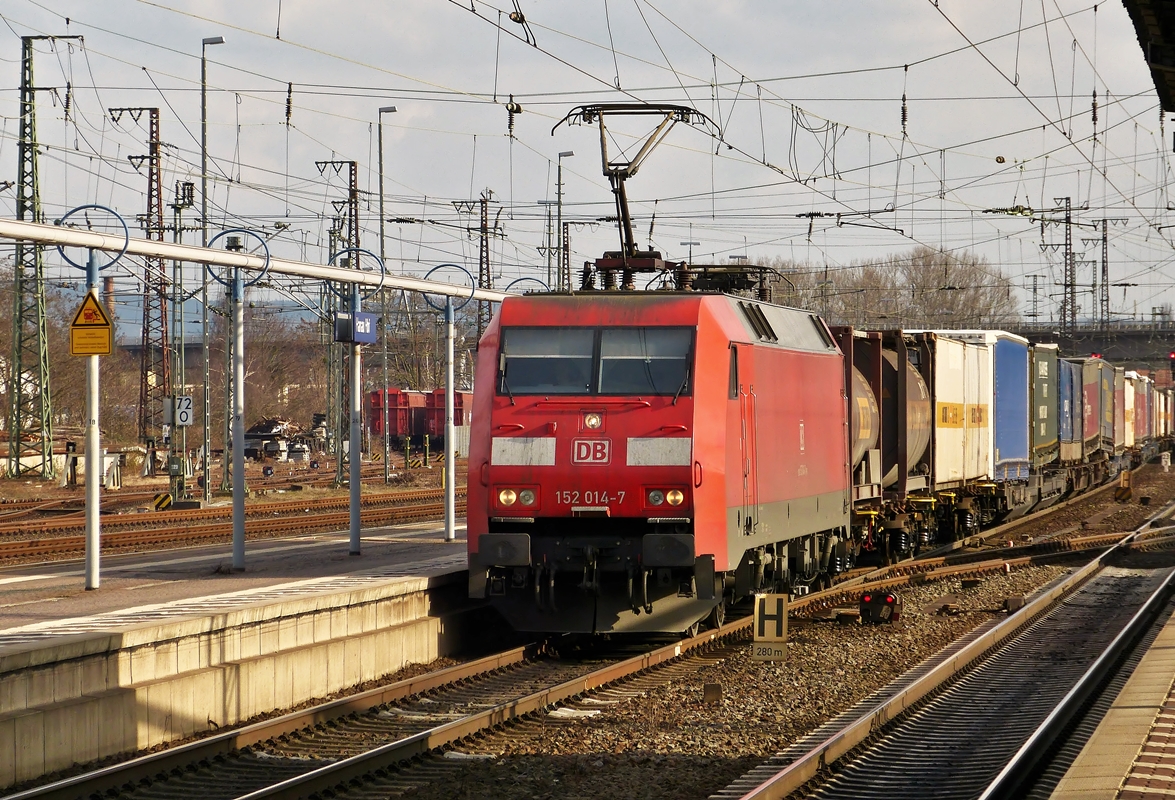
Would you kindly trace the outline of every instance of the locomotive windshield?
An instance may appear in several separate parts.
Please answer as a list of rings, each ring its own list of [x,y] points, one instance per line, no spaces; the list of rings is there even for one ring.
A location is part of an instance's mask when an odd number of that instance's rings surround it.
[[[504,330],[499,365],[498,393],[514,395],[688,395],[693,334],[691,328],[649,327],[619,328],[509,328]]]

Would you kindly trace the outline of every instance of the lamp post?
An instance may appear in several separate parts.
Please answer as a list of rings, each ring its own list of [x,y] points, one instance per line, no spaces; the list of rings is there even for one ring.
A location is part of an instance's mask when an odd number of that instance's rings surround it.
[[[210,380],[208,292],[209,274],[207,265],[203,270],[202,293],[202,356],[204,377],[203,390],[203,496],[205,502],[211,501],[211,488],[209,458],[210,454]],[[201,244],[207,248],[208,242],[207,138],[207,71],[206,50],[207,46],[225,44],[223,36],[202,38],[201,55]]]
[[[688,263],[692,266],[692,246],[700,246],[700,242],[691,240],[689,241],[684,241],[680,242],[680,246],[688,246],[689,250]]]
[[[390,483],[390,453],[388,424],[387,393],[389,380],[388,365],[388,337],[387,333],[388,315],[387,290],[381,290],[382,356],[383,390],[381,400],[383,468],[385,485]],[[386,264],[385,235],[384,187],[384,155],[382,126],[384,114],[397,112],[396,106],[386,106],[378,109],[378,160],[379,182],[379,253],[381,261]]]
[[[558,289],[564,290],[570,287],[570,275],[564,276],[564,265],[566,261],[564,251],[565,244],[563,235],[562,214],[562,198],[563,194],[562,169],[562,158],[575,156],[574,151],[563,151],[558,154],[557,179],[557,226],[558,248]]]

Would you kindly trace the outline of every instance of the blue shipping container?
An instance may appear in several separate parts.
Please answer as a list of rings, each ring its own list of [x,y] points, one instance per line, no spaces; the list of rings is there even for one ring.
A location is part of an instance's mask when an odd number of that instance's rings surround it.
[[[1028,479],[1030,446],[1029,439],[1029,354],[1027,342],[1001,337],[994,344],[994,413],[995,479]]]
[[[1082,457],[1083,427],[1083,400],[1082,363],[1063,360],[1059,360],[1057,406],[1062,461],[1080,461]]]

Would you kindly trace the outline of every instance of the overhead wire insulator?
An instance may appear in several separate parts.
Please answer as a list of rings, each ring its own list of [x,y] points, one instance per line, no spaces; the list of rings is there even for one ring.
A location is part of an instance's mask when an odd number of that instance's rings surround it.
[[[291,121],[293,105],[292,94],[292,82],[287,83],[287,93],[285,113],[285,121],[287,126],[289,126]]]
[[[903,67],[903,92],[901,100],[901,127],[904,139],[907,134],[908,113],[906,87],[908,76],[909,65],[908,64]]]
[[[529,45],[537,47],[537,42],[524,14],[521,9],[517,0],[513,0],[514,11],[509,13],[509,19],[522,27],[524,34],[523,38]]]
[[[1095,128],[1096,128],[1098,121],[1098,110],[1097,93],[1095,88],[1092,94],[1092,122]]]
[[[508,114],[508,134],[512,139],[514,134],[515,116],[524,112],[521,105],[515,102],[512,93],[509,97],[509,101],[506,105],[506,109]]]

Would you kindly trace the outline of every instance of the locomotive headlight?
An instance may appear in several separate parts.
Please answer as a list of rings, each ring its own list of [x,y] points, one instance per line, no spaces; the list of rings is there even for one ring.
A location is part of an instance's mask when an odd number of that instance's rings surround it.
[[[669,491],[665,494],[665,498],[668,503],[673,506],[680,505],[684,500],[684,494],[679,490],[674,489]]]
[[[531,506],[535,504],[536,499],[535,492],[529,489],[523,489],[518,494],[518,498],[522,505],[527,506]]]
[[[499,493],[498,498],[500,503],[504,506],[509,506],[514,504],[517,499],[517,493],[511,489],[502,489]]]
[[[601,413],[592,412],[584,415],[584,426],[589,429],[599,429],[602,425],[603,420]]]
[[[665,499],[665,494],[660,490],[651,490],[648,494],[648,501],[650,505],[658,506],[664,503]]]

